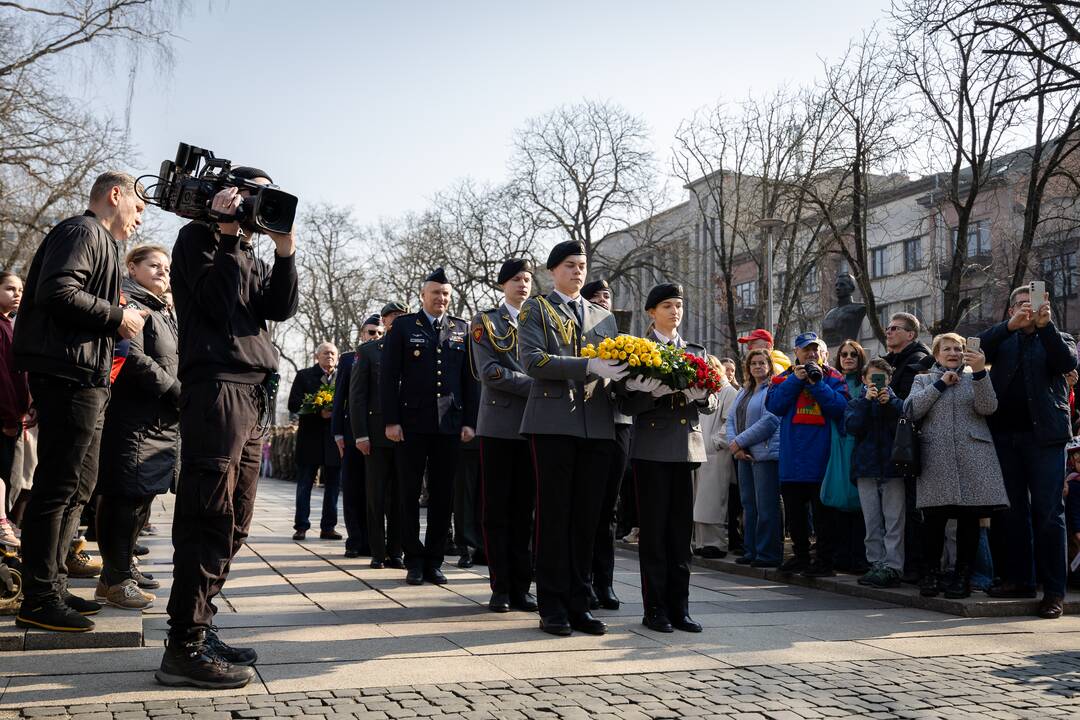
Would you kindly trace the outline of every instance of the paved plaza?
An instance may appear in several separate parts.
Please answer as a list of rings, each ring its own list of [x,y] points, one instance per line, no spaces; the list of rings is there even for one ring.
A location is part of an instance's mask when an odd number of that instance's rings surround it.
[[[371,570],[368,558],[345,560],[342,542],[292,542],[292,483],[263,479],[249,543],[241,553],[219,603],[218,623],[226,641],[259,649],[258,680],[241,691],[210,692],[159,687],[153,680],[167,626],[164,613],[169,584],[168,498],[155,508],[154,521],[161,534],[149,539],[152,552],[143,567],[164,581],[155,606],[143,616],[143,647],[0,652],[0,717],[112,720],[184,719],[219,720],[288,716],[334,720],[423,717],[497,718],[828,717],[1080,717],[1080,616],[1053,621],[1023,618],[964,618],[705,569],[692,575],[692,615],[706,627],[702,634],[658,634],[642,627],[636,556],[619,551],[615,589],[625,603],[618,612],[597,611],[611,626],[606,636],[551,637],[538,631],[536,614],[487,612],[486,568],[447,568],[448,586],[406,586],[401,570]],[[99,617],[101,627],[132,622],[132,615],[108,608]],[[93,582],[83,581],[77,591],[89,597]],[[12,618],[0,618],[0,626],[9,630]]]

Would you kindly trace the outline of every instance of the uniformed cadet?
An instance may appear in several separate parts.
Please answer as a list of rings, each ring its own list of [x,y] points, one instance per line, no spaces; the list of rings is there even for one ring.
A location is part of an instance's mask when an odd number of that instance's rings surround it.
[[[441,266],[425,278],[421,291],[421,312],[400,316],[385,337],[380,378],[386,437],[396,443],[401,464],[399,503],[402,520],[402,536],[407,572],[406,583],[417,585],[426,580],[437,585],[448,582],[440,568],[444,558],[453,497],[453,480],[462,443],[474,438],[480,390],[468,365],[468,322],[447,314],[452,288]],[[426,540],[419,540],[419,497],[426,469],[428,492]]]
[[[614,565],[614,547],[616,532],[616,511],[624,476],[627,470],[633,422],[632,418],[616,410],[614,417],[615,427],[615,451],[609,472],[595,538],[590,578],[590,607],[617,610],[620,606],[620,600],[615,594],[613,585]],[[612,309],[612,291],[607,281],[600,279],[586,284],[582,289],[581,296],[608,311]]]
[[[608,384],[626,376],[626,363],[580,357],[581,346],[618,335],[613,315],[579,296],[586,277],[587,261],[584,244],[568,240],[553,247],[546,265],[552,273],[555,291],[526,301],[519,316],[519,356],[526,373],[533,379],[520,430],[530,439],[537,483],[534,544],[537,594],[541,630],[556,635],[570,635],[573,629],[596,635],[606,633],[606,624],[590,615],[588,596],[588,575],[597,525],[614,450],[614,411]]]
[[[689,616],[689,590],[693,500],[692,471],[707,458],[699,415],[715,412],[717,399],[703,389],[674,390],[655,378],[629,378],[625,385],[629,393],[622,401],[621,408],[635,418],[631,453],[639,510],[639,557],[645,626],[660,632],[672,632],[674,628],[689,632],[700,632],[702,627]],[[665,345],[672,345],[702,357],[706,355],[704,346],[687,343],[677,332],[683,316],[683,293],[681,285],[664,283],[649,291],[645,307],[653,322],[649,338]]]
[[[403,568],[401,532],[401,519],[398,503],[399,470],[396,447],[386,436],[379,384],[382,356],[385,338],[380,337],[359,347],[350,379],[349,391],[350,421],[356,448],[364,457],[366,502],[365,513],[372,568]],[[388,333],[397,317],[408,313],[408,307],[400,302],[390,302],[383,307],[378,320]]]
[[[531,293],[533,266],[527,259],[508,259],[501,267],[497,279],[505,298],[498,307],[478,313],[471,323],[471,347],[473,366],[482,388],[477,430],[480,440],[481,466],[481,520],[492,594],[487,607],[494,612],[507,612],[512,609],[531,611],[538,609],[535,599],[529,592],[533,574],[530,548],[536,487],[529,444],[519,432],[532,381],[524,372],[518,357],[518,319],[520,309]]]

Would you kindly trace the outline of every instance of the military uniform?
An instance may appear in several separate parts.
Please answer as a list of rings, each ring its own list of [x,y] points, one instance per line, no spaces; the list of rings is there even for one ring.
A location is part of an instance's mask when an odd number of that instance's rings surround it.
[[[709,395],[706,400],[691,401],[682,391],[659,397],[643,392],[632,392],[621,402],[621,409],[635,419],[630,455],[634,474],[639,514],[639,558],[643,602],[647,619],[658,612],[677,623],[688,615],[693,499],[692,471],[707,459],[699,415],[714,412],[717,406],[716,395]],[[674,344],[698,356],[705,357],[705,348],[676,338]],[[655,334],[651,339],[661,343],[667,342]]]
[[[383,562],[387,558],[400,558],[402,553],[401,536],[401,519],[397,501],[400,469],[397,460],[397,452],[393,442],[386,438],[379,384],[381,361],[385,339],[378,339],[361,345],[356,352],[356,357],[351,373],[348,393],[352,434],[357,439],[368,438],[372,451],[364,457],[366,502],[365,506],[367,535],[373,561]]]
[[[535,297],[525,303],[519,317],[519,356],[524,370],[533,380],[521,424],[521,432],[530,438],[538,487],[534,546],[536,566],[537,597],[543,622],[565,623],[588,613],[588,576],[592,561],[593,545],[615,445],[614,409],[607,381],[587,374],[588,360],[579,356],[581,347],[619,334],[613,314],[581,298],[582,320],[556,291],[547,296]]]
[[[504,303],[497,307],[480,313],[472,320],[470,345],[473,368],[482,385],[477,432],[480,439],[481,465],[481,518],[492,593],[506,594],[513,601],[520,601],[529,591],[532,580],[532,560],[530,550],[536,487],[529,443],[520,435],[521,422],[533,380],[525,374],[518,356],[518,324],[510,308]]]
[[[589,599],[605,609],[618,609],[620,602],[613,589],[614,564],[614,546],[616,535],[617,507],[620,503],[620,496],[624,491],[623,484],[629,463],[629,455],[632,439],[633,419],[617,410],[614,415],[615,431],[614,453],[607,478],[604,497],[595,538],[590,580],[592,594]],[[612,402],[618,402],[612,390]],[[625,493],[633,493],[631,486]]]
[[[402,463],[399,503],[402,520],[402,536],[406,564],[411,571],[421,570],[427,573],[440,567],[443,562],[453,497],[453,480],[461,447],[460,434],[463,426],[475,427],[479,397],[478,387],[469,369],[467,353],[468,325],[465,320],[448,315],[436,320],[441,326],[437,329],[422,311],[398,317],[384,339],[380,380],[383,415],[386,425],[402,425],[404,437],[398,448],[398,461]],[[419,538],[419,496],[426,469],[429,495],[426,538],[423,544]]]

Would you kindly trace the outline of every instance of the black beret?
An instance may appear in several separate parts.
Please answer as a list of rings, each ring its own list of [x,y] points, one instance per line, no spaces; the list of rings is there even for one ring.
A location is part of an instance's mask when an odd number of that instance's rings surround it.
[[[409,310],[408,306],[398,301],[392,301],[383,306],[382,310],[380,312],[380,317],[385,317],[395,312],[398,312],[407,314]]]
[[[663,301],[674,298],[683,298],[683,288],[680,284],[662,283],[652,288],[647,297],[645,305],[645,310],[653,309]]]
[[[264,178],[273,184],[271,176],[263,170],[257,168],[244,166],[239,166],[231,168],[231,173],[233,176],[248,180],[254,180],[258,178]]]
[[[502,285],[517,275],[522,272],[533,272],[533,267],[531,261],[527,259],[517,258],[512,258],[505,261],[501,267],[497,279],[497,284]]]
[[[606,290],[610,291],[610,285],[606,280],[600,279],[585,284],[581,290],[581,296],[587,299],[590,299],[602,290]]]
[[[424,282],[434,282],[442,284],[449,284],[449,280],[446,275],[442,267],[438,267],[424,278]]]
[[[363,321],[363,325],[373,325],[377,326],[381,325],[381,319],[379,315],[371,315]]]
[[[548,256],[546,267],[550,270],[556,267],[569,256],[578,255],[587,255],[584,244],[579,241],[570,240],[562,242],[554,246]]]

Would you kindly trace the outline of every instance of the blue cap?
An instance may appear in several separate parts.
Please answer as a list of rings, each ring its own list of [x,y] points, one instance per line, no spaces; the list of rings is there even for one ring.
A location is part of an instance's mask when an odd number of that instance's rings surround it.
[[[798,335],[795,339],[794,344],[796,348],[803,348],[818,341],[818,336],[813,332],[806,332]]]

